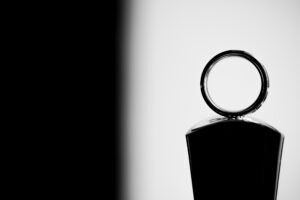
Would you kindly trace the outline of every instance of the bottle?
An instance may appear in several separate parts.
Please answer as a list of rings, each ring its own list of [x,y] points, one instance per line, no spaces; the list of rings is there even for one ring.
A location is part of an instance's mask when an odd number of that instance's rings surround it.
[[[280,132],[273,127],[263,122],[253,118],[246,117],[245,115],[258,109],[262,104],[266,98],[269,85],[268,75],[264,67],[255,58],[245,51],[235,50],[230,50],[221,53],[212,58],[205,67],[202,74],[200,84],[202,96],[209,107],[217,113],[223,116],[200,122],[190,129],[186,135],[190,165],[194,199],[195,200],[276,200],[282,151],[283,147],[284,137]],[[232,112],[223,109],[217,106],[212,100],[207,91],[207,77],[212,67],[220,60],[230,56],[237,56],[246,59],[252,63],[259,72],[261,80],[261,90],[258,97],[253,104],[243,110]]]

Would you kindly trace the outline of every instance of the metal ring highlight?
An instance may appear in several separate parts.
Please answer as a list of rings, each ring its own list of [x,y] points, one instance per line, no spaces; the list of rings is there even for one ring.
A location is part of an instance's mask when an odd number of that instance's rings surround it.
[[[267,96],[269,84],[269,79],[266,71],[262,64],[250,54],[244,51],[238,50],[229,50],[218,54],[211,59],[206,65],[202,73],[200,81],[200,86],[202,95],[205,101],[210,108],[217,113],[223,116],[230,118],[234,118],[242,116],[255,111],[260,107],[265,100]],[[261,81],[261,89],[259,95],[252,105],[242,110],[233,112],[228,111],[221,108],[214,103],[209,94],[207,87],[207,81],[209,73],[213,66],[219,61],[227,57],[231,57],[232,56],[236,56],[244,58],[251,62],[254,65],[258,71],[260,75]]]

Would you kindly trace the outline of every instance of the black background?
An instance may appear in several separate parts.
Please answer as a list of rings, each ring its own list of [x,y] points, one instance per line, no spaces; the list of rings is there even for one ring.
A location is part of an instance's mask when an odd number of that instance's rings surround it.
[[[5,52],[3,56],[9,63],[2,62],[6,71],[2,73],[6,79],[2,96],[5,101],[3,108],[4,121],[2,134],[9,138],[3,139],[4,157],[2,162],[5,169],[5,191],[9,191],[11,197],[17,196],[28,197],[32,199],[65,198],[75,197],[81,199],[120,199],[122,162],[119,153],[120,124],[122,69],[121,43],[122,39],[125,2],[117,0],[111,0],[88,4],[77,2],[51,3],[16,3],[12,5],[8,5],[6,9],[4,29],[4,46]]]

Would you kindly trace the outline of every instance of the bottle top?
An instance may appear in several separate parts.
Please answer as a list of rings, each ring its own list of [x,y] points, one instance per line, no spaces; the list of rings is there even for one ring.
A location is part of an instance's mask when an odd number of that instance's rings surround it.
[[[223,116],[230,118],[237,118],[247,114],[256,111],[260,107],[267,97],[269,84],[269,79],[266,71],[262,64],[250,54],[244,51],[238,50],[229,50],[220,53],[213,57],[206,65],[202,73],[200,81],[200,86],[202,95],[205,101],[210,108],[217,113]],[[259,73],[261,80],[261,89],[259,94],[257,98],[251,105],[244,109],[237,111],[229,111],[224,109],[220,107],[214,102],[209,94],[207,86],[208,75],[215,64],[219,61],[227,57],[231,57],[233,56],[241,57],[251,62],[255,66]]]

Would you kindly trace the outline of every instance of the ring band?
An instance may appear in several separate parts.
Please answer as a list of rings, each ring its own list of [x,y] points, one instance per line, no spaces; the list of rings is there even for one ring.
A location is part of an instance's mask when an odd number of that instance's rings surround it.
[[[205,101],[210,108],[217,113],[221,115],[226,117],[233,118],[245,115],[246,114],[256,111],[262,104],[265,100],[267,96],[269,84],[269,79],[266,71],[262,64],[250,54],[244,51],[238,50],[229,50],[221,53],[220,53],[212,58],[206,65],[202,73],[200,81],[200,86],[202,95]],[[227,57],[231,57],[232,56],[236,56],[244,58],[251,62],[254,65],[258,71],[260,75],[261,81],[261,89],[259,95],[252,105],[242,110],[233,112],[227,111],[221,108],[214,103],[211,98],[208,91],[207,86],[207,82],[209,73],[213,66],[219,61]]]

